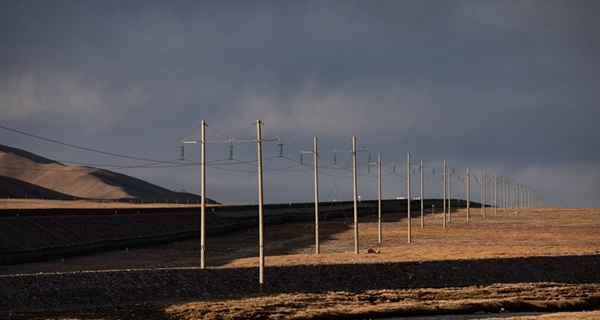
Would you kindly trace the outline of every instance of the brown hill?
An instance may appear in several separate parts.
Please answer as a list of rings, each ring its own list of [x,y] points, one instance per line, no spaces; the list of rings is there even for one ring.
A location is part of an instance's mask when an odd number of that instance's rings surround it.
[[[130,176],[106,170],[83,166],[69,167],[50,159],[45,158],[23,150],[0,145],[0,191],[0,197],[12,196],[50,199],[67,198],[108,199],[143,198],[174,194],[172,191]]]
[[[39,199],[71,199],[75,197],[69,195],[45,188],[20,180],[0,175],[0,196],[3,198],[22,198],[30,199],[28,198]]]

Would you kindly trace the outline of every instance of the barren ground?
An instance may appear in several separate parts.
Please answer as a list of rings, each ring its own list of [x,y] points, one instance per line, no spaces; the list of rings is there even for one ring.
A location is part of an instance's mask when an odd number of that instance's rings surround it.
[[[412,219],[412,241],[408,244],[407,221],[392,214],[384,215],[382,223],[382,243],[378,243],[378,225],[376,216],[359,218],[360,251],[356,255],[352,218],[320,222],[319,229],[321,254],[315,254],[314,224],[308,223],[266,226],[264,235],[266,266],[321,263],[401,261],[548,255],[600,254],[600,208],[538,208],[498,209],[496,214],[491,208],[486,208],[486,218],[482,218],[481,209],[471,209],[470,223],[466,221],[466,210],[455,211],[444,229],[441,214],[426,215],[423,229],[419,217]],[[69,316],[88,318],[134,318],[165,317],[188,319],[285,318],[312,319],[346,315],[360,318],[402,313],[407,310],[421,310],[423,315],[442,310],[463,310],[467,313],[483,310],[492,310],[494,306],[513,305],[518,309],[525,301],[540,310],[567,310],[581,302],[582,297],[595,297],[600,302],[600,284],[578,285],[546,283],[527,283],[523,284],[498,284],[486,287],[401,289],[354,293],[343,292],[261,295],[225,301],[206,301],[164,306],[152,305],[132,307],[126,310],[92,310],[76,312],[69,315],[43,315],[58,318]],[[195,240],[148,248],[99,254],[91,256],[24,265],[0,267],[0,274],[164,267],[187,267],[199,265],[199,241]],[[206,264],[208,268],[258,264],[258,230],[248,230],[227,236],[206,239]],[[600,311],[569,314],[564,313],[536,316],[535,319],[600,319]],[[379,248],[380,254],[365,254],[367,248]]]

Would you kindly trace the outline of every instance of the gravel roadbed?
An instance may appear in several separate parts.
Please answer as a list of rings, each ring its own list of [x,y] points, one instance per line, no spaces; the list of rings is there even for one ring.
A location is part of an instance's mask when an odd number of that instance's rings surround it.
[[[104,307],[131,306],[149,303],[160,304],[164,303],[209,300],[239,297],[261,293],[258,267],[142,269],[8,275],[0,276],[0,314],[8,314],[12,312],[59,311]],[[600,283],[600,255],[581,255],[577,256],[549,256],[404,262],[270,266],[265,267],[262,293],[347,291],[354,292],[368,290],[411,288],[433,288],[481,285],[488,285],[496,283],[524,283],[547,282],[577,284]]]

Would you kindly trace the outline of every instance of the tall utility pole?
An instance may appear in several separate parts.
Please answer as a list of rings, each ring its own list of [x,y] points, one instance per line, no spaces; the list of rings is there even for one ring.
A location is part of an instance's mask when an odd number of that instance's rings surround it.
[[[447,180],[448,182],[448,222],[451,222],[451,215],[452,217],[451,208],[451,182],[452,174],[451,170],[448,170],[448,176],[449,176]]]
[[[357,198],[358,200],[357,179],[357,162],[356,158],[357,154],[356,145],[356,137],[352,136],[352,143],[353,147],[352,151],[343,151],[346,152],[352,152],[353,166],[353,178],[354,218],[355,240],[355,251],[357,255],[359,252],[358,225],[358,205]],[[316,253],[318,254],[320,251],[319,245],[318,224],[318,158],[319,154],[328,151],[318,151],[317,146],[318,140],[315,136],[314,141],[314,151],[301,151],[301,163],[302,161],[302,154],[307,153],[314,153],[314,164],[315,198],[315,235]],[[333,150],[335,160],[339,150]]]
[[[521,184],[518,182],[516,182],[516,202],[515,207],[519,208],[520,206],[520,201],[521,193],[520,195]]]
[[[446,160],[444,157],[443,174],[443,228],[446,228]]]
[[[500,180],[500,208],[504,209],[504,177],[501,177]]]
[[[258,169],[258,196],[259,218],[259,280],[261,293],[264,282],[264,239],[263,228],[264,224],[263,217],[263,184],[262,161],[262,151],[261,128],[261,121],[257,120],[256,124],[257,128],[257,149],[258,157],[257,155],[258,163],[257,161]]]
[[[524,207],[524,190],[525,186],[521,184],[520,185],[520,207]]]
[[[497,174],[495,174],[494,176],[494,180],[493,193],[494,191],[493,199],[494,211],[494,215],[497,215]]]
[[[318,156],[317,141],[318,141],[317,137],[314,137],[314,182],[315,219],[315,253],[318,254],[320,253],[319,234],[319,205],[318,182]]]
[[[507,211],[506,210],[506,203],[505,186],[505,177],[502,177],[501,180],[501,201],[501,207],[503,208],[503,212]]]
[[[206,144],[205,135],[205,128],[206,124],[204,120],[202,120],[201,125],[201,245],[201,251],[200,255],[201,261],[201,269],[205,269],[205,223],[206,201],[206,186],[205,171],[206,167],[205,165],[206,161],[205,156],[205,148]]]
[[[468,166],[467,168],[466,179],[467,179],[466,183],[467,193],[467,222],[469,222],[470,218],[470,170]]]
[[[517,208],[518,208],[522,207],[521,202],[521,184],[517,182]]]
[[[354,135],[352,138],[352,144],[353,174],[353,192],[354,192],[353,196],[354,200],[353,199],[354,205],[354,223],[355,245],[355,254],[359,254],[359,247],[358,224],[358,214],[357,193],[358,195],[357,186],[357,171],[356,148],[356,138]]]
[[[508,180],[507,178],[506,185],[506,195],[507,199],[506,200],[507,204],[507,208],[512,209],[512,203],[511,205],[512,197],[512,177],[511,180]]]
[[[423,159],[420,159],[420,193],[421,213],[421,228],[424,228],[424,176]]]
[[[507,208],[509,205],[509,183],[507,178],[505,177],[503,178],[504,182],[504,213],[505,213]]]
[[[483,178],[484,176],[482,172],[481,177],[480,191],[481,205],[481,213],[482,217],[485,217],[484,210],[484,204],[483,206],[484,200],[484,193],[483,184],[484,186]]]
[[[515,193],[515,208],[518,208],[519,206],[519,183],[515,181],[515,187],[514,185]]]
[[[511,208],[515,209],[516,199],[516,183],[514,180],[514,178],[512,178],[511,181],[511,187],[510,185],[511,191]]]
[[[378,243],[382,243],[382,223],[381,219],[382,209],[382,205],[381,201],[382,197],[381,168],[381,153],[378,153],[378,206]]]
[[[519,182],[515,181],[515,187],[514,185],[515,191],[515,208],[518,208],[519,206]]]
[[[507,180],[507,187],[506,185],[507,193],[507,207],[511,209],[512,209],[512,177],[511,180]]]
[[[483,190],[482,199],[482,212],[483,218],[485,218],[486,200],[486,186],[487,182],[486,173],[484,170],[482,177],[482,186]]]
[[[185,139],[182,142],[182,151],[181,158],[183,161],[183,144],[190,143],[201,143],[201,161],[200,165],[201,169],[200,184],[201,191],[200,230],[200,268],[205,270],[205,223],[206,201],[206,180],[205,173],[206,173],[205,166],[206,162],[205,157],[205,147],[207,142],[205,138],[205,132],[206,122],[202,119],[201,126],[201,140],[197,141],[198,140],[189,141]]]
[[[411,209],[410,205],[411,199],[410,168],[410,155],[411,154],[407,153],[407,210],[408,230],[408,243],[411,243]]]

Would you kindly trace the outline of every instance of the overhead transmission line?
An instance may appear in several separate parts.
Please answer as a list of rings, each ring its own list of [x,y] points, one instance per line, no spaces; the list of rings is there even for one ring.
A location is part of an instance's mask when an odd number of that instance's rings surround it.
[[[175,160],[170,160],[168,161],[149,159],[131,156],[120,154],[103,151],[85,147],[80,146],[51,139],[14,129],[4,126],[0,125],[0,128],[20,134],[32,137],[38,139],[66,146],[73,148],[87,151],[117,157],[130,159],[143,161],[157,163],[171,163]]]

